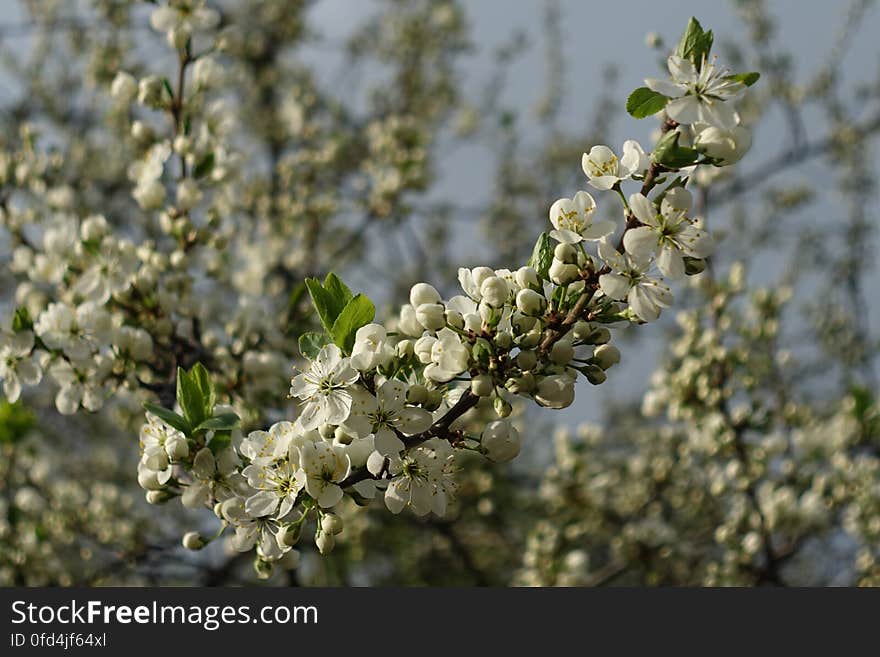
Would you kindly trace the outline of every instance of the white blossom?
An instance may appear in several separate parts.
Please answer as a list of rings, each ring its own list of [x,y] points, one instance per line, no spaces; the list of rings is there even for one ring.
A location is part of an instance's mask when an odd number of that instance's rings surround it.
[[[733,130],[738,122],[735,110],[727,102],[739,96],[746,88],[744,84],[730,78],[728,72],[717,68],[713,61],[703,61],[699,69],[689,60],[672,54],[667,61],[671,81],[651,78],[645,80],[646,85],[651,89],[672,99],[666,106],[665,111],[670,118],[684,125],[690,125],[698,122],[716,126],[726,130]]]
[[[404,443],[397,434],[410,435],[427,430],[432,422],[432,415],[423,409],[406,405],[407,386],[402,381],[388,380],[378,387],[375,397],[365,390],[354,389],[351,413],[343,425],[361,437],[371,433],[375,435],[375,449],[382,454],[388,456],[398,453],[404,449]]]
[[[693,221],[686,216],[693,200],[689,191],[679,187],[671,190],[663,197],[659,214],[652,202],[641,194],[633,194],[630,198],[630,206],[634,215],[644,225],[627,231],[623,238],[626,251],[638,259],[647,259],[657,254],[657,267],[664,276],[675,279],[683,277],[685,273],[684,256],[704,258],[710,255],[713,247],[711,237],[705,232],[696,227]]]
[[[8,334],[0,332],[0,378],[3,382],[3,391],[8,401],[14,403],[20,398],[22,384],[37,385],[42,377],[42,371],[31,355],[34,343],[34,335],[30,330],[14,334]]]
[[[646,170],[650,164],[650,159],[639,144],[633,140],[626,140],[622,148],[622,156],[620,160],[609,147],[602,145],[593,146],[590,151],[582,155],[582,168],[589,180],[589,184],[599,190],[609,190],[617,184]],[[589,239],[597,239],[596,236]]]
[[[616,300],[626,300],[638,318],[646,322],[655,321],[659,316],[662,309],[672,304],[672,293],[668,286],[658,279],[649,276],[647,272],[650,262],[648,257],[631,254],[626,252],[622,254],[616,251],[613,246],[606,242],[600,242],[599,253],[602,259],[614,270],[599,277],[600,288],[605,295]]]
[[[578,191],[572,199],[566,198],[560,199],[554,202],[550,209],[549,214],[550,221],[554,228],[550,233],[551,237],[563,243],[577,243],[583,240],[597,240],[613,232],[615,228],[614,222],[609,220],[592,220],[597,206],[591,195],[583,191]]]
[[[344,358],[341,351],[336,345],[330,344],[322,348],[308,370],[294,378],[291,383],[290,395],[305,401],[298,422],[307,430],[316,428],[323,424],[340,424],[346,420],[351,409],[352,397],[348,388],[358,380],[359,373],[350,366],[349,358]]]

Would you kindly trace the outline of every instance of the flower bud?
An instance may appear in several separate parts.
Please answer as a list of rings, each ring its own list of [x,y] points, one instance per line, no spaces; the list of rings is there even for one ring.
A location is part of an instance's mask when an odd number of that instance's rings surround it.
[[[146,492],[146,501],[150,504],[156,505],[163,504],[174,497],[172,493],[166,490],[150,490]]]
[[[534,351],[528,350],[521,350],[517,356],[516,359],[517,366],[524,371],[531,370],[537,365],[537,356]]]
[[[563,374],[559,374],[543,377],[538,383],[535,398],[540,404],[548,408],[559,409],[569,406],[574,401],[574,383],[571,378]]]
[[[512,318],[512,325],[518,333],[524,333],[530,331],[535,325],[538,320],[534,317],[524,315],[521,311],[517,311]]]
[[[434,411],[438,409],[442,403],[443,399],[442,393],[438,390],[429,390],[428,398],[422,405],[423,408],[430,411]]]
[[[534,375],[530,372],[524,372],[521,376],[508,379],[505,383],[505,387],[511,394],[519,394],[528,393],[534,390],[536,383]]]
[[[164,489],[165,485],[159,478],[159,472],[152,470],[147,467],[139,467],[138,470],[137,479],[138,483],[143,489],[153,491],[160,491]]]
[[[478,313],[469,313],[464,316],[464,329],[476,333],[480,333],[482,329],[482,320]]]
[[[301,524],[293,524],[283,525],[276,531],[275,536],[278,545],[283,548],[290,548],[297,544],[301,535]]]
[[[445,308],[441,303],[428,303],[419,305],[416,309],[416,318],[420,325],[428,330],[436,331],[442,328],[446,325]]]
[[[603,344],[596,348],[593,355],[597,365],[603,370],[607,370],[612,366],[620,362],[620,352],[615,346],[608,344]]]
[[[507,401],[501,397],[496,397],[493,403],[494,409],[497,415],[502,418],[506,418],[511,414],[512,410],[512,405]]]
[[[262,558],[257,557],[254,562],[254,569],[259,579],[264,580],[270,578],[274,569],[274,568],[272,563]]]
[[[508,420],[496,420],[488,424],[482,433],[481,446],[490,460],[497,462],[507,462],[518,456],[521,446],[521,439],[519,433]]]
[[[170,47],[179,51],[184,49],[191,38],[191,34],[189,30],[182,26],[174,26],[167,34],[167,40]]]
[[[495,272],[491,268],[482,266],[472,269],[472,277],[475,285],[478,289],[482,289],[482,284],[487,278],[495,276]]]
[[[174,434],[166,440],[164,448],[168,458],[174,461],[178,461],[186,458],[189,454],[189,447],[186,438],[181,434]]]
[[[483,301],[481,301],[478,307],[479,315],[483,323],[493,328],[501,320],[501,314],[498,309]]]
[[[315,537],[315,543],[320,553],[323,555],[329,554],[335,546],[335,539],[334,535],[320,530]]]
[[[131,193],[141,208],[145,210],[153,210],[159,208],[165,200],[165,186],[158,180],[150,180],[143,183],[139,183]]]
[[[138,102],[148,107],[154,108],[158,108],[162,105],[163,89],[163,84],[160,78],[155,75],[150,75],[141,79],[138,86]]]
[[[534,329],[521,337],[519,343],[520,348],[525,349],[531,349],[537,346],[541,342],[543,335],[541,331],[536,329]]]
[[[546,300],[543,295],[531,289],[523,289],[518,292],[516,299],[517,309],[524,315],[532,317],[541,315],[546,307]]]
[[[154,133],[152,127],[142,121],[137,120],[132,123],[130,132],[133,139],[137,141],[146,143],[152,141],[154,137]]]
[[[344,525],[342,519],[337,515],[333,513],[325,513],[321,520],[321,532],[336,535],[340,534],[343,530]]]
[[[492,377],[486,374],[482,374],[472,378],[471,383],[471,392],[475,395],[481,397],[490,396],[494,391],[494,383]]]
[[[168,456],[165,451],[157,446],[154,446],[145,451],[143,458],[144,465],[151,470],[156,472],[164,470],[168,467]]]
[[[130,103],[138,93],[138,84],[136,80],[130,73],[123,71],[118,71],[112,83],[110,91],[113,98],[122,103]]]
[[[513,336],[507,331],[498,331],[494,338],[494,343],[497,347],[501,349],[506,350],[510,349],[513,343]]]
[[[559,243],[554,250],[554,259],[566,264],[573,264],[577,263],[578,252],[573,245],[565,243]]]
[[[421,304],[437,304],[441,302],[441,297],[438,291],[432,286],[425,283],[418,283],[411,288],[409,297],[410,303],[414,308],[418,308]]]
[[[552,347],[549,356],[551,361],[557,364],[564,365],[570,362],[574,356],[574,349],[571,343],[567,340],[558,340]]]
[[[606,381],[607,377],[606,373],[600,367],[593,365],[589,365],[583,370],[586,377],[589,382],[594,385],[600,385]]]
[[[428,390],[423,384],[412,384],[407,391],[406,399],[409,404],[417,405],[425,402],[428,398]]]
[[[108,225],[106,219],[101,215],[92,215],[84,219],[80,231],[82,240],[86,242],[94,242],[100,240],[108,231]]]
[[[575,338],[590,344],[603,344],[608,342],[611,336],[610,332],[607,328],[583,321],[579,321],[575,323],[572,331]]]
[[[480,287],[482,302],[487,304],[493,308],[500,308],[507,302],[509,294],[509,290],[507,282],[502,278],[498,276],[492,276],[486,278],[482,283]]]
[[[185,210],[189,210],[196,206],[200,201],[202,197],[202,193],[197,184],[192,178],[186,178],[179,183],[177,187],[177,204],[180,209]]]
[[[733,164],[740,160],[751,147],[751,135],[749,130],[741,126],[736,126],[731,131],[715,126],[709,126],[698,133],[694,141],[695,149],[716,160],[718,164],[724,166]]]
[[[516,282],[519,287],[524,289],[529,288],[539,288],[540,285],[536,270],[528,266],[524,266],[517,270],[514,277]]]
[[[464,329],[465,323],[462,315],[460,312],[450,309],[446,309],[446,320],[447,324],[455,328],[460,330]]]
[[[400,319],[398,327],[401,332],[408,336],[417,337],[422,335],[424,329],[417,319],[415,308],[408,304],[401,307]]]
[[[414,352],[419,361],[424,364],[432,362],[432,352],[434,344],[438,341],[432,336],[423,336],[416,341],[414,345]]]
[[[188,135],[180,134],[173,140],[173,151],[180,155],[187,155],[191,150],[193,145],[192,140]]]
[[[576,265],[572,264],[566,264],[554,258],[551,265],[548,273],[551,281],[558,285],[566,285],[578,279],[579,271]]]
[[[201,549],[207,544],[198,532],[187,532],[182,539],[182,544],[186,549],[196,551]]]

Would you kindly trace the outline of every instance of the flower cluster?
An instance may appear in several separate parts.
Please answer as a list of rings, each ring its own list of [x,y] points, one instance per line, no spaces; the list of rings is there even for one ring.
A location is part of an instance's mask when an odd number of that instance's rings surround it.
[[[727,276],[715,281],[706,275],[693,279],[700,295],[712,301],[678,315],[679,332],[664,366],[657,371],[643,400],[643,413],[650,418],[663,417],[666,422],[653,426],[630,417],[613,427],[587,426],[557,433],[555,461],[547,470],[539,487],[542,514],[529,531],[523,562],[515,581],[525,585],[672,584],[705,585],[876,585],[878,575],[876,478],[880,462],[873,447],[880,433],[877,401],[861,389],[819,407],[777,394],[780,385],[798,370],[792,354],[777,347],[781,314],[791,292],[787,289],[747,291],[741,265],[735,264]]]
[[[143,452],[138,476],[151,501],[162,502],[178,494],[186,506],[208,506],[234,532],[233,545],[241,551],[256,549],[258,573],[270,573],[272,563],[296,564],[295,546],[309,518],[314,518],[315,542],[322,554],[330,551],[343,527],[335,508],[346,496],[362,502],[380,496],[392,514],[408,508],[417,515],[444,515],[455,488],[456,461],[461,452],[476,452],[495,462],[511,461],[520,452],[521,434],[509,417],[516,399],[525,399],[558,410],[572,405],[580,376],[596,386],[606,381],[606,371],[622,359],[609,330],[623,324],[653,322],[674,299],[667,282],[702,271],[713,240],[691,215],[693,199],[686,187],[695,164],[722,166],[725,162],[679,144],[684,124],[669,117],[652,154],[633,141],[625,142],[621,159],[607,146],[593,147],[581,160],[587,183],[621,206],[600,219],[597,201],[586,190],[556,201],[549,209],[550,230],[539,237],[530,261],[517,269],[463,268],[457,273],[462,292],[446,299],[429,283],[416,283],[398,314],[386,324],[374,323],[375,307],[363,294],[355,294],[334,274],[305,282],[324,332],[301,334],[298,346],[308,362],[291,381],[290,396],[299,402],[299,417],[242,435],[228,422],[236,415],[215,405],[213,389],[204,370],[178,371],[178,404],[183,415],[153,405],[141,437]],[[698,112],[701,118],[737,117],[733,108],[717,109],[727,99],[713,84],[706,92],[701,85],[696,103],[709,98],[714,110]],[[692,56],[691,68],[714,81],[705,59],[708,47]],[[212,539],[189,533],[183,544],[198,550]],[[639,187],[627,197],[623,186],[635,183]]]

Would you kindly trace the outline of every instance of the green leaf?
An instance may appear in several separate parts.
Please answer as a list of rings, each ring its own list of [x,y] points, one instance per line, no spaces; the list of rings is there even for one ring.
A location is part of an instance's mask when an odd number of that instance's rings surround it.
[[[195,179],[199,179],[209,174],[213,169],[215,162],[215,156],[213,152],[209,152],[202,156],[194,167],[192,174]]]
[[[548,272],[553,260],[554,250],[553,240],[548,233],[541,233],[534,246],[532,255],[528,262],[528,266],[532,267],[537,273],[540,278],[548,280]]]
[[[326,277],[323,286],[326,291],[329,292],[334,302],[335,307],[338,308],[336,315],[338,315],[352,299],[354,295],[342,280],[334,273],[331,272]]]
[[[174,92],[172,88],[171,84],[167,77],[162,78],[163,85],[168,94],[170,98],[174,99]]]
[[[196,367],[189,373],[178,366],[177,381],[177,400],[187,421],[191,427],[197,426],[211,415],[206,410],[207,401],[200,375],[196,373]]]
[[[217,415],[206,420],[195,428],[194,432],[214,430],[212,431],[229,430],[236,428],[240,422],[240,418],[234,413],[229,412]]]
[[[731,80],[742,83],[747,86],[751,86],[757,82],[760,77],[760,73],[756,72],[748,72],[727,76],[725,79]]]
[[[308,278],[305,282],[314,306],[325,329],[329,333],[339,312],[336,308],[336,303],[331,294],[323,287],[318,279]]]
[[[626,104],[626,108],[629,114],[635,118],[640,119],[653,115],[662,110],[666,105],[669,100],[669,98],[646,87],[640,87],[633,91],[628,98]]]
[[[375,306],[369,298],[362,294],[358,294],[351,299],[336,319],[330,332],[332,338],[335,344],[341,348],[345,353],[349,353],[354,345],[355,335],[358,329],[372,321],[375,316]]]
[[[191,427],[184,417],[170,410],[158,405],[150,403],[145,403],[144,408],[170,426],[180,431],[186,435],[191,434]]]
[[[20,307],[15,310],[12,322],[12,328],[13,332],[19,332],[33,329],[33,322],[27,307]]]
[[[214,388],[208,370],[200,363],[196,363],[190,371],[190,376],[199,388],[203,402],[204,413],[207,418],[213,414],[213,410],[216,403],[216,397]]]
[[[853,415],[860,421],[864,421],[868,412],[873,404],[873,396],[869,388],[857,385],[850,388],[850,395],[853,399]]]
[[[31,411],[20,402],[10,403],[6,400],[0,400],[0,444],[9,444],[17,442],[26,436],[31,429],[36,423],[35,417]]]
[[[682,36],[676,49],[675,54],[683,58],[691,60],[699,69],[704,58],[708,57],[713,43],[713,35],[712,31],[705,32],[697,19],[692,17],[689,21],[685,31]]]
[[[231,445],[231,432],[227,430],[217,430],[214,434],[207,445],[213,454],[216,455],[221,451]]]
[[[311,332],[307,332],[300,335],[298,342],[300,351],[303,356],[312,360],[315,358],[323,346],[330,343],[330,339],[325,333]]]
[[[699,152],[693,149],[679,146],[678,143],[680,135],[677,131],[670,131],[663,136],[658,142],[654,149],[652,156],[656,163],[671,169],[678,169],[692,165],[699,159]]]

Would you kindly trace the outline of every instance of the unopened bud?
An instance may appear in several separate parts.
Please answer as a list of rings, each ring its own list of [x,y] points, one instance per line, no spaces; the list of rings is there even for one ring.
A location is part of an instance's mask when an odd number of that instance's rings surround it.
[[[565,243],[560,243],[555,247],[554,254],[554,258],[566,264],[575,264],[577,261],[577,251],[573,245]]]
[[[414,405],[423,404],[428,398],[428,390],[424,385],[418,384],[413,384],[407,391],[407,402]]]
[[[597,347],[594,351],[593,356],[599,366],[602,370],[606,370],[615,364],[620,363],[620,351],[615,346],[608,344],[604,344]]]
[[[574,356],[574,349],[571,343],[566,340],[559,340],[552,346],[549,357],[551,361],[557,364],[564,365],[570,362]]]
[[[517,365],[524,371],[533,369],[537,363],[537,355],[532,350],[521,350],[516,358]]]
[[[198,532],[187,532],[183,537],[182,544],[186,549],[195,551],[203,548],[206,544],[206,542]]]
[[[524,316],[534,317],[542,314],[546,306],[546,300],[543,295],[531,289],[522,289],[517,293],[516,302],[517,308]]]
[[[321,532],[333,535],[339,535],[343,530],[344,524],[341,518],[337,515],[333,513],[325,513],[321,520]]]
[[[471,383],[471,391],[475,396],[484,397],[491,395],[494,391],[494,383],[491,376],[485,374],[481,374],[472,378]]]
[[[150,490],[146,492],[146,500],[149,504],[158,505],[163,504],[174,497],[172,493],[166,490]]]
[[[418,283],[411,288],[409,299],[412,306],[416,308],[423,304],[437,304],[441,302],[441,297],[438,291],[431,285],[424,283]]]
[[[254,569],[259,579],[263,580],[267,579],[271,576],[274,569],[272,563],[262,558],[257,557],[254,562]]]
[[[511,414],[512,410],[512,406],[509,402],[504,399],[500,397],[496,397],[493,403],[494,409],[497,415],[502,418],[506,418]]]
[[[315,537],[315,543],[320,553],[323,555],[329,554],[335,546],[335,537],[331,534],[324,531],[319,531]]]
[[[586,367],[583,371],[588,381],[594,385],[599,385],[603,383],[607,380],[607,376],[604,370],[597,366],[593,365]]]
[[[299,541],[301,534],[301,524],[290,524],[288,525],[282,525],[277,531],[275,535],[276,540],[279,546],[283,548],[293,547]]]
[[[558,285],[566,285],[576,280],[579,275],[579,271],[576,265],[564,263],[554,258],[548,272],[551,281]]]

